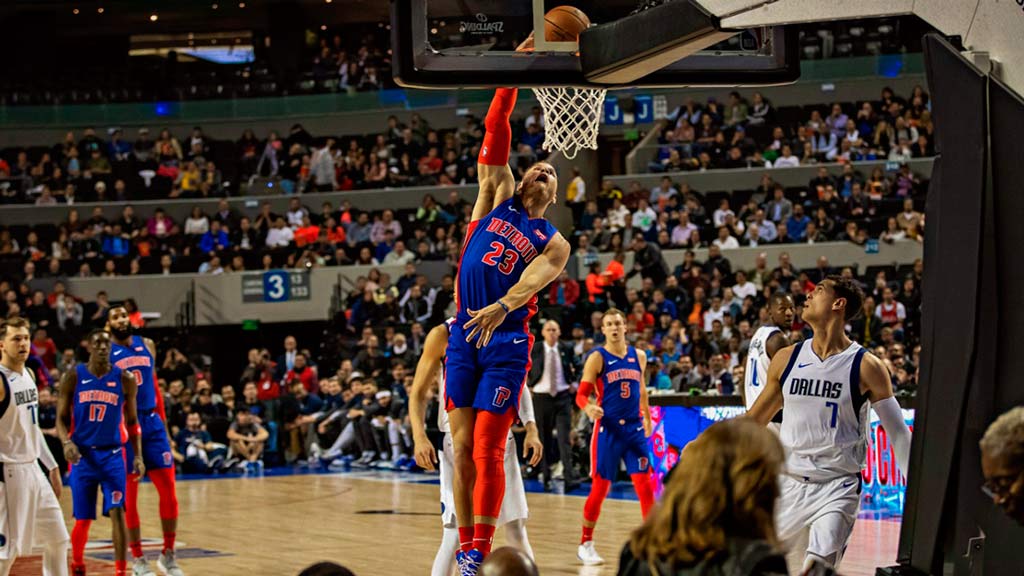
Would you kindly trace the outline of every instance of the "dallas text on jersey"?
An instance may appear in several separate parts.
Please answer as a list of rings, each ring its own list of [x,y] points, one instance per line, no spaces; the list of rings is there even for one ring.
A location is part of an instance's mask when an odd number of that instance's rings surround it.
[[[790,387],[789,394],[794,395],[811,396],[835,399],[839,398],[843,389],[844,383],[840,382],[833,382],[826,380],[817,380],[802,378],[792,378],[790,381]]]
[[[30,389],[15,391],[13,396],[16,405],[18,406],[38,402],[38,396],[37,389],[31,387]]]

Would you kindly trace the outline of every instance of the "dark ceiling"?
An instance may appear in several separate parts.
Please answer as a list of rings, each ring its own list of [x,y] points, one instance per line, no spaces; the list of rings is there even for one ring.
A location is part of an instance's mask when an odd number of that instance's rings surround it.
[[[226,30],[265,29],[273,16],[283,10],[294,11],[309,28],[315,29],[323,25],[333,27],[351,23],[387,22],[389,1],[385,0],[261,0],[80,0],[4,0],[0,5],[0,24],[25,26],[56,27],[58,36],[67,36],[185,32],[204,32]],[[150,20],[155,13],[157,20]]]

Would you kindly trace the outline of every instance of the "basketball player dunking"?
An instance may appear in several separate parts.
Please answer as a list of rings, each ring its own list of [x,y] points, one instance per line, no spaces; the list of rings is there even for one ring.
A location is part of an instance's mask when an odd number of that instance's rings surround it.
[[[777,291],[769,300],[768,311],[770,323],[763,324],[754,334],[749,345],[746,366],[744,373],[744,399],[747,411],[751,408],[765,386],[771,360],[778,351],[790,344],[789,339],[783,328],[787,330],[792,326],[795,306],[791,296]],[[773,416],[770,427],[778,433],[782,418],[782,411]]]
[[[108,327],[113,338],[110,361],[118,368],[133,375],[138,383],[137,405],[141,432],[142,455],[148,475],[159,495],[159,510],[163,532],[162,552],[157,562],[158,569],[167,576],[185,576],[176,561],[174,550],[177,526],[178,506],[176,495],[174,462],[167,430],[163,396],[156,382],[155,367],[157,356],[155,344],[151,339],[133,334],[128,312],[124,305],[116,305],[108,311]],[[149,568],[142,550],[140,523],[137,505],[139,478],[129,473],[125,507],[129,546],[133,559],[132,576],[152,576],[154,572]],[[127,460],[132,461],[134,457],[133,447],[129,443],[126,447]]]
[[[478,159],[479,191],[462,250],[457,281],[457,316],[451,330],[446,357],[446,408],[449,413],[455,460],[454,489],[460,541],[459,564],[463,574],[474,575],[490,548],[505,489],[504,456],[507,435],[515,417],[521,391],[529,370],[533,339],[527,324],[536,311],[536,293],[555,279],[564,268],[570,252],[569,244],[543,215],[556,200],[557,180],[553,166],[541,162],[530,167],[517,187],[508,163],[511,141],[509,118],[516,102],[517,89],[497,89],[485,121],[486,134]]]
[[[43,548],[43,575],[48,576],[66,576],[69,539],[58,500],[62,489],[61,473],[38,425],[38,393],[34,373],[24,367],[30,352],[31,340],[28,320],[13,316],[0,324],[0,432],[0,576],[7,576],[18,556],[30,553],[35,548]],[[44,476],[39,466],[40,460],[49,472],[49,478]]]
[[[584,507],[582,536],[577,556],[586,565],[602,564],[603,560],[594,549],[593,534],[602,505],[619,470],[620,462],[624,461],[640,501],[642,516],[646,518],[655,501],[650,476],[650,455],[647,442],[652,430],[650,413],[644,377],[647,357],[625,342],[626,316],[621,310],[609,309],[602,317],[602,332],[606,338],[606,344],[595,349],[586,360],[582,379],[576,398],[577,405],[594,421],[594,431],[591,443],[591,467],[592,487]],[[596,396],[596,401],[591,400],[592,393]]]
[[[430,330],[425,340],[410,393],[409,416],[413,432],[416,462],[424,469],[435,470],[435,462],[440,469],[441,503],[443,536],[433,564],[431,576],[449,576],[453,574],[455,555],[459,548],[459,543],[454,505],[452,444],[447,415],[443,409],[439,411],[437,424],[440,431],[444,433],[443,450],[437,452],[427,436],[425,428],[426,401],[428,389],[434,382],[438,383],[440,399],[444,397],[444,380],[442,370],[446,345],[454,317]],[[513,436],[509,434],[506,444],[504,464],[506,490],[497,524],[505,527],[507,541],[533,558],[533,552],[527,537],[525,523],[529,513]],[[526,429],[523,454],[530,457],[530,465],[537,465],[543,454],[543,445],[539,439],[529,388],[524,388],[518,409],[518,414]]]
[[[893,446],[900,470],[907,471],[911,435],[893,394],[890,376],[884,363],[845,335],[845,325],[861,311],[864,295],[854,281],[837,276],[829,276],[815,287],[805,301],[802,317],[813,329],[813,338],[779,350],[771,362],[765,387],[748,414],[764,426],[785,405],[780,437],[787,453],[787,472],[780,480],[780,499],[777,514],[778,538],[786,545],[808,529],[808,544],[802,560],[804,569],[817,563],[837,568],[849,540],[860,504],[860,472],[865,463],[869,403],[878,415]],[[790,572],[803,573],[799,560],[791,559]]]
[[[126,576],[126,528],[124,510],[124,500],[127,480],[122,421],[134,450],[134,461],[127,466],[139,477],[145,472],[140,439],[141,434],[136,405],[137,384],[132,374],[110,364],[111,334],[105,330],[94,330],[88,337],[89,358],[87,364],[79,364],[64,374],[61,381],[57,426],[67,460],[72,464],[70,478],[73,501],[73,515],[76,521],[72,533],[72,571],[75,576],[85,575],[84,551],[92,521],[96,518],[97,488],[101,488],[104,496],[103,513],[112,519],[116,576]]]

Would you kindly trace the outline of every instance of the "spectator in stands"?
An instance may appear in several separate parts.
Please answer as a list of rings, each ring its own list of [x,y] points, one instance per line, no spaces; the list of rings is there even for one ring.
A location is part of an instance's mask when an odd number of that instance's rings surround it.
[[[741,419],[715,424],[680,454],[680,464],[668,478],[661,506],[655,509],[643,526],[634,533],[622,552],[619,573],[624,576],[647,576],[651,574],[705,574],[734,572],[753,575],[787,574],[785,559],[775,548],[774,505],[779,493],[777,478],[783,465],[784,455],[779,441],[764,429]],[[733,486],[748,486],[748,491],[729,490]]]
[[[903,211],[898,215],[897,219],[899,226],[906,234],[906,236],[912,239],[918,239],[921,235],[921,231],[923,227],[924,218],[923,214],[914,210],[914,203],[912,199],[908,198],[903,201]]]
[[[265,428],[255,420],[254,416],[250,411],[242,409],[237,412],[235,422],[231,425],[227,436],[231,443],[231,450],[234,455],[249,463],[260,463],[269,434]]]
[[[292,229],[287,226],[283,217],[278,217],[275,222],[273,227],[268,230],[265,243],[268,248],[286,248],[294,241],[294,233]]]
[[[662,285],[669,272],[668,267],[660,250],[655,244],[647,242],[642,234],[636,234],[633,239],[632,248],[634,256],[634,264],[633,269],[626,278],[639,274],[644,278],[650,278],[655,285]]]
[[[1006,514],[1020,525],[1024,526],[1024,407],[1018,406],[999,416],[987,429],[980,442],[981,454],[981,466],[985,481],[983,490]]]
[[[772,167],[776,168],[793,167],[798,167],[801,162],[797,156],[793,155],[791,147],[787,144],[782,146],[780,156],[772,162]]]
[[[793,203],[784,196],[784,189],[781,185],[777,185],[773,191],[773,199],[766,204],[765,208],[766,216],[772,221],[776,223],[786,222],[794,210]]]

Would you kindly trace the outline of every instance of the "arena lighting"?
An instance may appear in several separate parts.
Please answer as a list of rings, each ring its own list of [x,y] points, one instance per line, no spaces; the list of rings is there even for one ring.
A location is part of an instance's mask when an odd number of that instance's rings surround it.
[[[213,10],[217,10],[219,7],[220,6],[216,3],[213,3],[211,6],[211,7]]]
[[[102,7],[97,8],[97,14],[103,14],[104,12],[104,8]]]
[[[239,8],[243,9],[246,7],[246,3],[244,2],[240,2],[238,5]]]
[[[80,12],[81,11],[77,8],[74,8],[72,12],[73,12],[74,15],[78,15]]]
[[[152,14],[149,16],[149,20],[152,22],[156,22],[158,19],[159,18],[157,14]]]
[[[321,25],[320,28],[321,31],[326,31],[327,27],[326,25]]]

